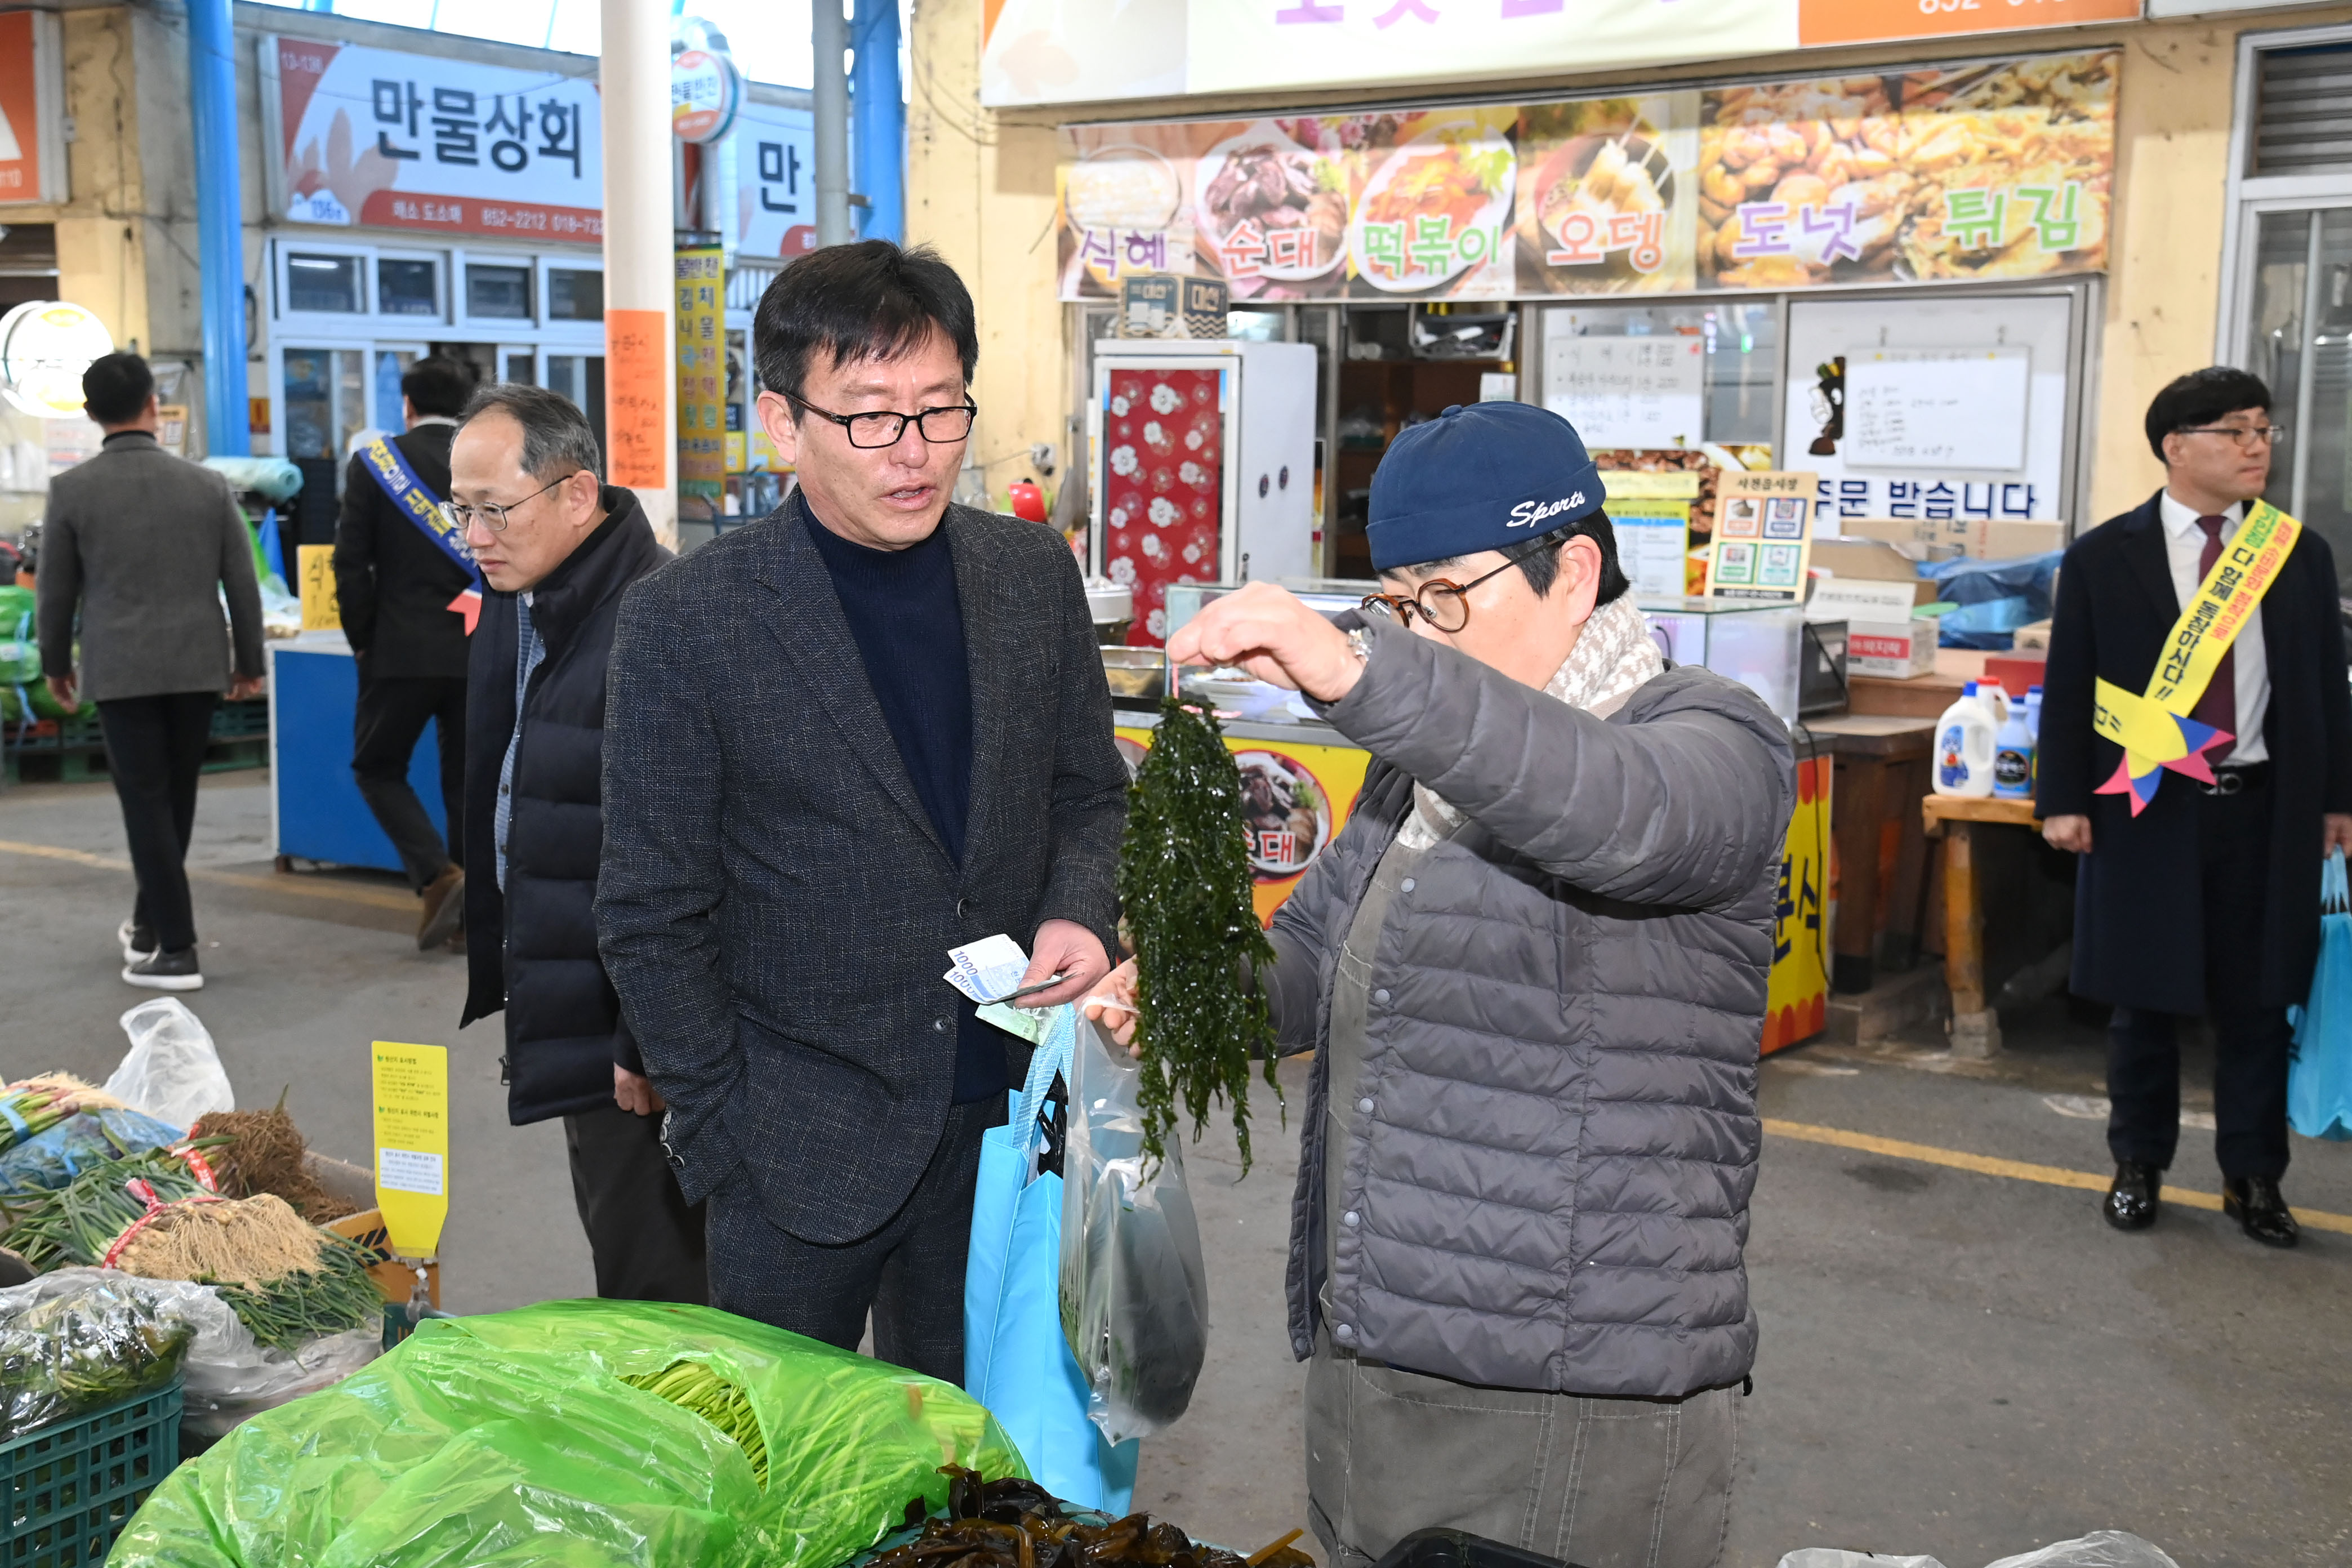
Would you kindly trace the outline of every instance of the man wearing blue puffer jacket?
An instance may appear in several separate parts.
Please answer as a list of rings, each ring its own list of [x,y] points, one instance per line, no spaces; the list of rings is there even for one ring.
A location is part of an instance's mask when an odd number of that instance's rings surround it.
[[[1354,816],[1276,917],[1270,997],[1285,1050],[1315,1050],[1289,1264],[1291,1341],[1309,1366],[1306,1421],[1311,1522],[1340,1568],[1365,1568],[1413,1529],[1449,1525],[1579,1563],[1696,1568],[1717,1562],[1727,1528],[1738,1399],[1757,1346],[1742,1258],[1759,1140],[1755,1088],[1773,938],[1775,885],[1794,787],[1787,731],[1748,689],[1698,668],[1666,668],[1620,570],[1599,476],[1568,422],[1528,405],[1458,406],[1399,437],[1374,478],[1368,538],[1386,592],[1335,623],[1266,584],[1219,599],[1170,641],[1171,660],[1229,664],[1299,691],[1374,758]],[[1110,987],[1131,997],[1131,966]]]

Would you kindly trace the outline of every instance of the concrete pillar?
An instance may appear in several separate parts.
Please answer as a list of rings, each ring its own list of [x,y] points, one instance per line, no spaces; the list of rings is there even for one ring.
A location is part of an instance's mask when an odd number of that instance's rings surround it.
[[[845,66],[848,30],[842,0],[813,0],[812,11],[814,150],[817,243],[820,247],[846,243],[855,237],[848,201],[848,121],[847,79]]]
[[[853,83],[855,188],[868,203],[859,229],[864,237],[905,243],[905,200],[906,116],[899,68],[901,30],[898,0],[856,0],[856,15],[851,28],[855,58]]]
[[[600,68],[604,167],[606,363],[606,450],[609,482],[635,489],[659,540],[674,549],[677,542],[674,268],[669,16],[665,0],[601,0],[603,47]]]
[[[207,450],[214,456],[248,456],[250,447],[240,149],[230,0],[188,0],[188,44],[199,239],[205,397],[204,417]]]

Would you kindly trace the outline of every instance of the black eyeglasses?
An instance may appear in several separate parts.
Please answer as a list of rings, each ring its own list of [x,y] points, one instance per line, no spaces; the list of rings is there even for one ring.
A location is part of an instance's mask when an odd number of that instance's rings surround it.
[[[977,413],[976,405],[969,401],[961,405],[923,409],[915,414],[878,411],[843,416],[818,407],[799,397],[786,395],[800,407],[844,427],[853,447],[873,449],[892,447],[901,439],[908,423],[915,423],[926,443],[949,444],[967,438]]]
[[[452,501],[446,505],[447,511],[463,532],[478,519],[493,533],[503,532],[509,525],[510,515],[531,500],[567,482],[569,479],[587,470],[576,470],[551,483],[513,503],[486,503],[472,505]]]
[[[1503,564],[1465,584],[1441,578],[1429,580],[1410,595],[1375,594],[1361,600],[1360,608],[1392,617],[1409,628],[1414,613],[1425,617],[1436,631],[1451,634],[1464,629],[1471,615],[1466,597],[1470,590],[1521,563],[1544,547],[1540,545],[1518,554],[1509,554]]]
[[[2289,434],[2285,427],[2274,425],[2256,426],[2211,426],[2184,427],[2177,433],[2189,434],[2217,434],[2231,437],[2239,447],[2247,450],[2260,444],[2278,445]]]

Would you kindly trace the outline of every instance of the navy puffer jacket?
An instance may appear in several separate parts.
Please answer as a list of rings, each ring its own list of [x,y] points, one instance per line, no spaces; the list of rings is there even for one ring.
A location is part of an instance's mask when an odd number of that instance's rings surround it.
[[[602,759],[608,671],[623,590],[668,561],[632,490],[606,486],[602,493],[608,518],[533,591],[532,619],[546,650],[529,684],[513,775],[505,889],[499,887],[494,837],[500,773],[515,729],[518,618],[514,595],[488,592],[470,650],[465,785],[468,995],[460,1026],[505,1009],[510,1121],[518,1125],[614,1105],[613,1066],[644,1069],[598,953],[593,910],[603,838]]]
[[[1337,956],[1373,872],[1425,783],[1468,819],[1429,852],[1391,909],[1374,952],[1356,1137],[1342,1178],[1341,1211],[1358,1218],[1337,1237],[1329,1326],[1341,1346],[1395,1366],[1483,1385],[1582,1394],[1670,1397],[1737,1382],[1751,1369],[1758,1333],[1742,1261],[1759,1142],[1754,1091],[1774,937],[1775,886],[1794,789],[1786,729],[1748,689],[1700,668],[1668,668],[1604,721],[1402,629],[1376,627],[1361,679],[1325,717],[1375,758],[1355,814],[1276,917],[1272,1001],[1286,1051],[1325,1046]],[[1324,1135],[1328,1051],[1318,1051],[1306,1118],[1289,1264],[1290,1332],[1300,1358],[1310,1354],[1325,1283]]]

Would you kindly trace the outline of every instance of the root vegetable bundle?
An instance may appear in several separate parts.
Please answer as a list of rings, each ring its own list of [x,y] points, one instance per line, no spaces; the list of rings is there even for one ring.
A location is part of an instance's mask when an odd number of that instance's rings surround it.
[[[1244,1175],[1251,1163],[1247,1098],[1252,1055],[1263,1055],[1265,1081],[1281,1101],[1275,1074],[1275,1038],[1267,1000],[1257,978],[1276,956],[1255,911],[1238,766],[1213,714],[1171,696],[1162,705],[1159,727],[1133,783],[1116,883],[1136,949],[1144,1150],[1160,1159],[1180,1100],[1198,1136],[1205,1128],[1212,1099],[1224,1099],[1231,1108]]]
[[[191,1128],[192,1137],[225,1136],[231,1140],[213,1158],[220,1192],[232,1198],[248,1198],[270,1193],[287,1201],[309,1222],[322,1225],[356,1212],[357,1205],[328,1194],[311,1175],[306,1163],[307,1142],[285,1108],[284,1095],[272,1110],[211,1112]]]

